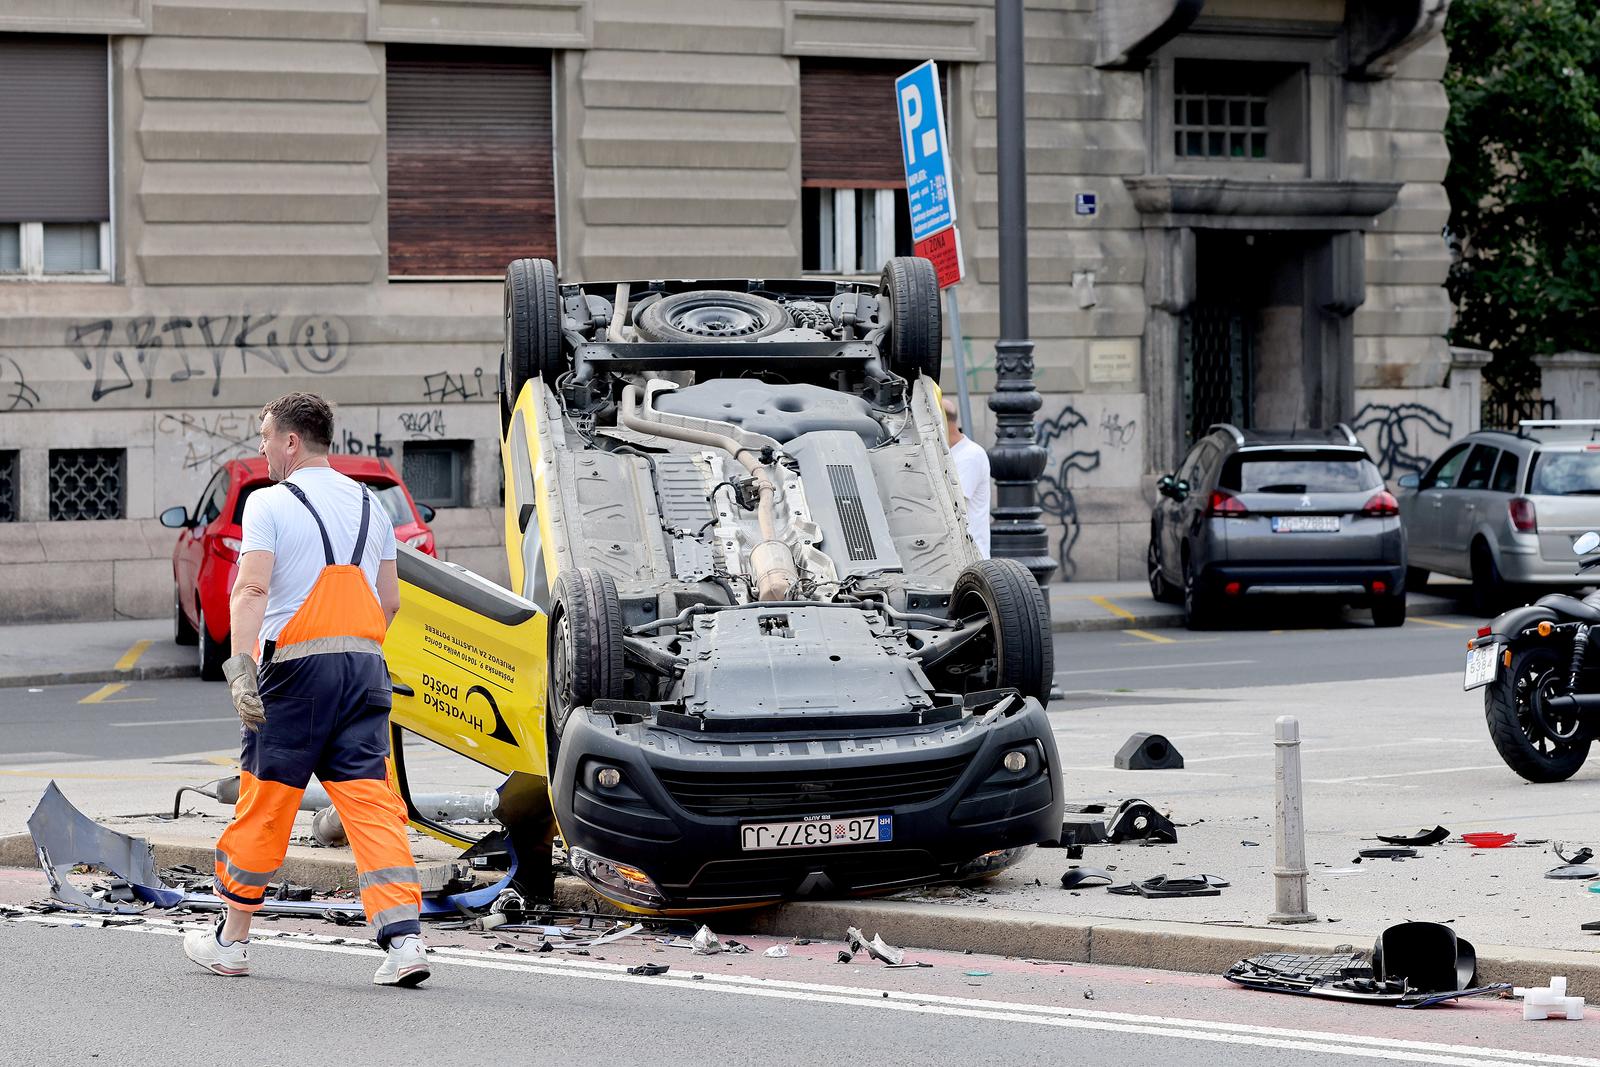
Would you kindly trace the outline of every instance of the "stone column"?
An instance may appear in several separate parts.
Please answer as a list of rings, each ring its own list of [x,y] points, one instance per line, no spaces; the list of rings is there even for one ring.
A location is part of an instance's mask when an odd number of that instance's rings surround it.
[[[1540,367],[1542,377],[1541,392],[1543,398],[1555,400],[1556,417],[1563,419],[1600,419],[1600,353],[1573,351],[1567,351],[1535,357],[1535,363]]]
[[[1492,358],[1492,353],[1484,350],[1456,347],[1450,347],[1451,364],[1447,382],[1450,393],[1450,418],[1452,422],[1452,433],[1456,438],[1481,428],[1482,398],[1482,371]]]

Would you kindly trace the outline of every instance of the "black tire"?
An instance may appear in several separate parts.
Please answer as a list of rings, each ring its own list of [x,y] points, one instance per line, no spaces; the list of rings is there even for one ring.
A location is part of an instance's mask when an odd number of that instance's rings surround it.
[[[774,301],[754,294],[720,290],[702,290],[675,294],[653,301],[636,315],[635,327],[640,336],[650,341],[703,343],[710,341],[749,341],[772,335],[790,327],[792,322],[783,307]]]
[[[227,635],[220,641],[214,640],[207,629],[203,607],[198,609],[197,643],[198,651],[199,677],[205,681],[223,681],[222,665],[229,658],[230,652],[229,640]]]
[[[562,347],[562,322],[561,303],[554,263],[545,259],[518,259],[507,267],[504,292],[505,344],[502,356],[503,406],[508,416],[525,384],[537,376],[553,386],[568,367]]]
[[[623,667],[623,620],[619,596],[611,577],[588,567],[561,572],[553,590],[553,604],[549,628],[549,705],[547,715],[553,736],[558,740],[573,709],[590,705],[596,699],[617,697],[622,693]]]
[[[1161,563],[1158,545],[1153,533],[1147,549],[1147,577],[1152,597],[1158,602],[1171,604],[1183,602],[1182,592],[1166,579]]]
[[[950,618],[961,618],[977,614],[980,609],[988,614],[993,640],[993,687],[1014,689],[1045,703],[1053,684],[1053,650],[1048,604],[1033,574],[1013,559],[981,560],[963,570],[954,585],[950,603]]]
[[[181,600],[175,588],[174,597],[174,642],[180,646],[194,646],[198,640],[198,633],[184,612],[181,604]]]
[[[1405,577],[1406,589],[1411,591],[1420,592],[1425,589],[1430,578],[1430,572],[1425,569],[1407,566]]]
[[[1485,712],[1491,738],[1500,755],[1510,768],[1529,782],[1544,783],[1567,780],[1581,768],[1587,757],[1591,743],[1578,728],[1575,739],[1564,742],[1547,731],[1533,705],[1543,688],[1561,684],[1570,656],[1565,649],[1543,645],[1513,652],[1510,668],[1503,668],[1485,690]],[[1571,722],[1558,723],[1558,732],[1566,733],[1572,726]]]
[[[1502,612],[1510,598],[1510,590],[1501,576],[1490,549],[1481,539],[1473,543],[1470,555],[1471,587],[1470,602],[1472,611],[1481,617],[1489,618]]]
[[[1407,617],[1407,606],[1405,590],[1374,599],[1371,605],[1371,609],[1374,625],[1379,628],[1390,628],[1403,626]]]
[[[940,291],[932,261],[917,257],[892,257],[885,265],[880,284],[881,295],[886,299],[891,320],[883,346],[889,371],[914,383],[918,375],[925,375],[937,383],[940,377],[942,356],[941,348],[942,328],[940,305]]]
[[[1189,558],[1186,554],[1183,565],[1183,601],[1186,628],[1195,631],[1208,629],[1215,624],[1215,607],[1212,597],[1203,590]]]

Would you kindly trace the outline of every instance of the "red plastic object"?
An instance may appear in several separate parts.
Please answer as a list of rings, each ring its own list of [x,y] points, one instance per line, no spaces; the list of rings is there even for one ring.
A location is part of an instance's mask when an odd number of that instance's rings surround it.
[[[1472,846],[1479,848],[1494,848],[1503,846],[1515,840],[1517,833],[1486,832],[1462,833],[1462,840]]]

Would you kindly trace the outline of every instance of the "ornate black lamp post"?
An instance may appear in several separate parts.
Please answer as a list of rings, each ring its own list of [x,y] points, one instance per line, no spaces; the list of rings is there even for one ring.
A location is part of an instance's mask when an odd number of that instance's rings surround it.
[[[1023,0],[995,0],[999,230],[1000,338],[996,343],[996,384],[987,404],[995,415],[996,444],[988,451],[998,496],[991,513],[992,556],[1016,559],[1031,571],[1043,585],[1058,566],[1049,554],[1047,536],[1036,500],[1037,484],[1048,459],[1046,450],[1037,444],[1034,417],[1043,403],[1033,381],[1033,344],[1028,338],[1028,305]]]

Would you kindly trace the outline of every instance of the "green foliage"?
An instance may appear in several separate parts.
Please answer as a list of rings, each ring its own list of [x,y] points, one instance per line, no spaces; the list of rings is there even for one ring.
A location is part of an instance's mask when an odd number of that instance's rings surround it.
[[[1532,355],[1571,349],[1600,351],[1600,0],[1453,0],[1445,29],[1451,53],[1445,81],[1451,109],[1446,132],[1452,159],[1446,181],[1452,211],[1450,227],[1459,252],[1448,285],[1457,310],[1453,342],[1496,352],[1488,373],[1497,390],[1525,392],[1538,378]]]

